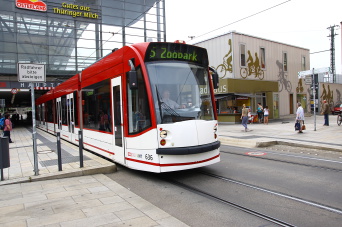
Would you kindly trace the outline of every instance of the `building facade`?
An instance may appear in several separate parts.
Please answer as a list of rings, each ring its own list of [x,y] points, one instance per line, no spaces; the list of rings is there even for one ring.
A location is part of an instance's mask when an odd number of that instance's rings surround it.
[[[28,94],[28,83],[19,83],[17,77],[17,63],[31,63],[44,64],[46,68],[46,83],[35,84],[35,87],[47,88],[56,86],[62,81],[76,74],[117,48],[134,43],[150,41],[165,41],[166,37],[165,26],[165,9],[164,0],[69,0],[65,1],[53,0],[0,0],[0,95],[6,99],[6,107],[21,105]],[[18,90],[14,99],[10,92],[13,88]]]
[[[296,103],[301,102],[305,110],[309,111],[310,95],[310,85],[306,85],[303,79],[298,79],[298,72],[308,70],[310,66],[310,57],[308,49],[298,47],[269,40],[235,32],[230,33],[207,40],[196,44],[196,45],[207,48],[211,67],[215,69],[218,73],[220,78],[220,85],[216,92],[217,105],[219,117],[219,121],[228,122],[239,122],[240,120],[242,105],[244,104],[251,109],[252,114],[255,114],[258,103],[269,108],[270,112],[270,119],[280,118],[282,116],[292,114],[296,112]]]

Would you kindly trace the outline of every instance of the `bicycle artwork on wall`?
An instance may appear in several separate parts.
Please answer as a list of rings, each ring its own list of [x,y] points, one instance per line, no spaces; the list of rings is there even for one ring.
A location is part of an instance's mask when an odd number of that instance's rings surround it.
[[[255,51],[255,58],[252,57],[250,50],[248,50],[247,67],[242,67],[240,70],[240,76],[244,79],[248,77],[248,76],[255,75],[255,78],[259,78],[261,80],[265,79],[264,78],[264,71],[261,69],[258,55]]]
[[[228,41],[228,43],[229,49],[227,54],[223,57],[223,62],[216,67],[211,67],[214,68],[215,68],[219,75],[220,79],[222,79],[226,78],[227,73],[233,73],[232,56],[232,42],[230,38]]]
[[[290,93],[292,90],[292,85],[290,81],[288,80],[288,76],[286,72],[284,71],[283,64],[278,60],[277,59],[276,63],[279,69],[278,80],[277,79],[279,88],[278,92],[279,91],[280,93],[283,89],[284,88]]]

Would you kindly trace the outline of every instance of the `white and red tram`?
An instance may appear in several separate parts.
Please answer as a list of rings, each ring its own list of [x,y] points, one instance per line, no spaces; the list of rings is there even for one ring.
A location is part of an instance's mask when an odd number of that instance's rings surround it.
[[[220,158],[219,148],[220,144],[217,137],[217,115],[215,110],[214,87],[218,80],[216,73],[211,74],[208,65],[208,58],[206,49],[190,45],[178,43],[169,43],[154,42],[136,44],[124,47],[109,54],[36,100],[36,111],[37,127],[54,134],[60,132],[61,138],[78,145],[78,131],[82,130],[84,148],[88,149],[132,169],[154,172],[163,172],[183,170],[200,167],[219,162]]]

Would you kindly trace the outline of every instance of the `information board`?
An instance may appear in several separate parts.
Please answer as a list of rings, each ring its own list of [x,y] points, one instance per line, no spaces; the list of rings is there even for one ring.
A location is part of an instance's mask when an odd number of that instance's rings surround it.
[[[46,80],[46,68],[45,64],[40,64],[22,63],[18,63],[18,81],[21,82],[45,82]]]

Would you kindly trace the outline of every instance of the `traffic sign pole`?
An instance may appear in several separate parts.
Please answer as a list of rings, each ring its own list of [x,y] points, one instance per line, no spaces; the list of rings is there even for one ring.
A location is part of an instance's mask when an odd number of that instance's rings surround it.
[[[316,83],[314,73],[314,67],[312,70],[312,82],[313,92],[314,108],[314,131],[316,131]]]
[[[30,83],[31,89],[31,94],[32,112],[32,132],[33,148],[34,166],[34,170],[35,176],[37,176],[39,175],[38,162],[37,145],[36,132],[36,127],[35,110],[35,103],[34,90],[34,86],[33,82]]]

